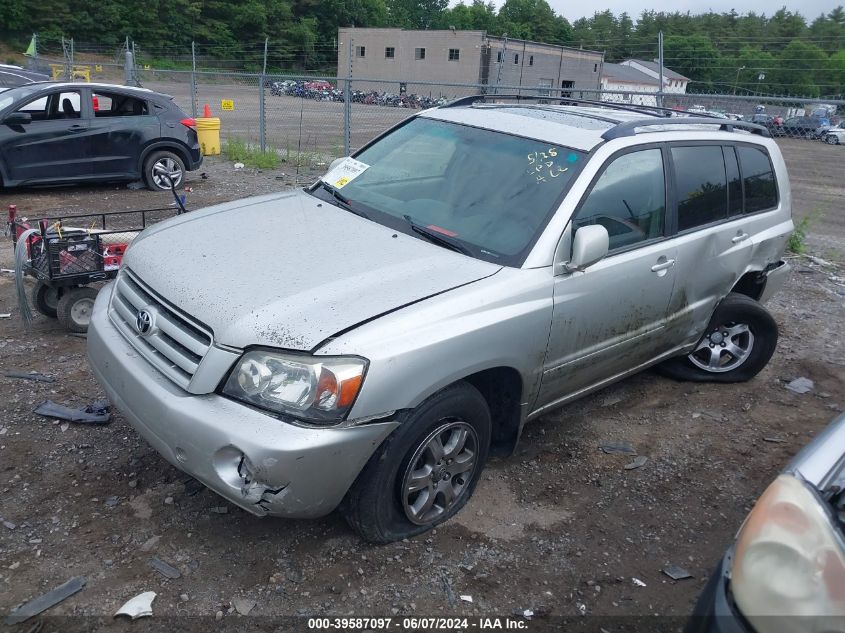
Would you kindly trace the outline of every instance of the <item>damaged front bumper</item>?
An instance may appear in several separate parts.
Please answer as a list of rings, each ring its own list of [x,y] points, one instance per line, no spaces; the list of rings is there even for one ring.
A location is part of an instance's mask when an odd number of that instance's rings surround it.
[[[94,374],[115,407],[121,411],[132,426],[170,463],[194,477],[228,500],[253,514],[305,518],[319,517],[331,512],[339,503],[373,452],[398,424],[392,421],[339,429],[305,428],[291,425],[216,394],[196,395],[188,394],[151,366],[124,338],[110,322],[107,312],[109,288],[99,293],[88,330],[88,354]]]

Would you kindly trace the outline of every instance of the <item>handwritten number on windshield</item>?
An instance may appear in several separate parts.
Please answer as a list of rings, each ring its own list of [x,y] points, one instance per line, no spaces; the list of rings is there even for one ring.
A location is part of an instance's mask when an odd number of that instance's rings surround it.
[[[547,177],[552,178],[556,178],[568,170],[568,167],[561,168],[555,162],[558,152],[556,148],[551,147],[546,151],[536,151],[527,155],[528,163],[530,167],[526,173],[534,176],[538,184],[542,182],[548,182]]]

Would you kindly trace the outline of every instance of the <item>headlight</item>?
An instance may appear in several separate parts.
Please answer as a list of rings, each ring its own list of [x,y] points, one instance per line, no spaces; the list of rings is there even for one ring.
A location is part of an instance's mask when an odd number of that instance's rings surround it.
[[[795,477],[783,474],[779,476],[761,496],[739,533],[731,571],[731,586],[734,598],[741,612],[760,633],[776,632],[845,631],[845,549],[830,516],[814,492],[804,483]]]
[[[245,354],[231,372],[223,389],[224,394],[259,407],[319,424],[333,424],[341,421],[352,406],[360,390],[367,364],[364,359],[353,357],[317,357],[261,351],[250,351]]]

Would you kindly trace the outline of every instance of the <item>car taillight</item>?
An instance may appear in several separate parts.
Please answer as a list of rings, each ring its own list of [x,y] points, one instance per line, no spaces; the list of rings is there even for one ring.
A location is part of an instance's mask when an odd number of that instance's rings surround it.
[[[195,129],[196,127],[196,120],[193,118],[184,118],[179,122],[183,125],[190,128]]]

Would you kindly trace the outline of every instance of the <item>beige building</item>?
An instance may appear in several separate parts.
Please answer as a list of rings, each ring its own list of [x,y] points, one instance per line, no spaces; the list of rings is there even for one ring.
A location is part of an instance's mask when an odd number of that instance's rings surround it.
[[[474,94],[479,90],[470,84],[500,85],[500,93],[521,92],[528,94],[568,94],[578,90],[595,90],[599,88],[604,54],[599,52],[489,36],[483,31],[437,30],[408,30],[393,28],[340,28],[338,34],[338,84],[351,72],[353,89],[394,93],[411,93],[450,97]],[[350,69],[350,43],[352,53]],[[464,86],[448,84],[469,84]]]

